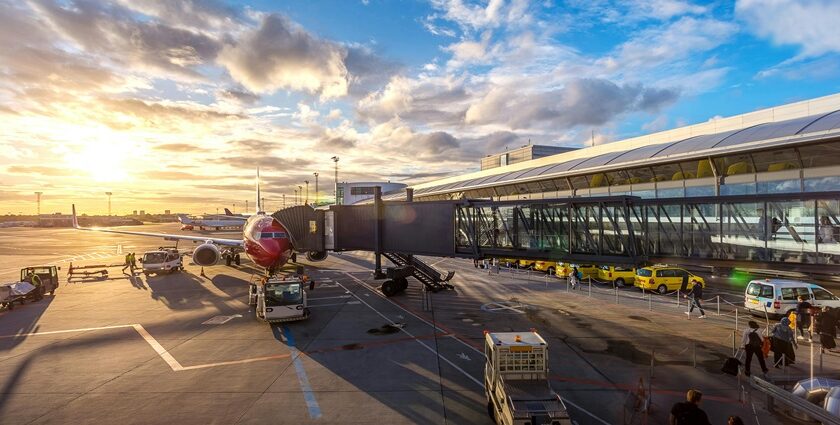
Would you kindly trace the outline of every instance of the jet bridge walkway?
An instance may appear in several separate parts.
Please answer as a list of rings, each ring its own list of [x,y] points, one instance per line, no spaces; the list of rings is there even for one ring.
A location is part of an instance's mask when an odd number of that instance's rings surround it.
[[[380,256],[385,254],[398,268],[411,264],[428,278],[439,283],[448,282],[445,276],[411,256],[417,255],[471,258],[505,257],[583,263],[642,265],[659,262],[672,264],[754,268],[822,274],[840,274],[840,191],[829,192],[766,194],[657,199],[622,196],[511,201],[468,200],[416,202],[382,202],[379,193],[372,205],[332,206],[326,211],[309,209],[292,215],[289,208],[274,214],[292,233],[295,249],[306,252],[363,250],[376,252],[376,275],[383,277]]]

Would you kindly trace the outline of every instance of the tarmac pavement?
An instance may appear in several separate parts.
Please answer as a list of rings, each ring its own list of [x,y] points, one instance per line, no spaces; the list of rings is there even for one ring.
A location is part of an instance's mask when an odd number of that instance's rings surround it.
[[[703,406],[714,423],[724,423],[728,414],[739,414],[747,423],[786,424],[789,419],[765,411],[760,397],[741,397],[737,378],[719,373],[724,359],[731,354],[734,308],[724,306],[719,317],[713,308],[706,320],[688,319],[676,297],[645,296],[628,288],[619,292],[601,285],[570,291],[563,280],[511,273],[496,275],[474,268],[470,260],[428,259],[442,270],[455,270],[455,290],[432,294],[432,311],[422,310],[423,292],[412,278],[405,293],[386,299],[371,278],[372,253],[343,253],[307,267],[317,286],[309,295],[313,314],[309,320],[274,326],[256,320],[247,303],[247,282],[254,270],[249,265],[205,267],[205,278],[196,265],[171,275],[128,278],[112,267],[109,279],[66,283],[64,270],[57,295],[0,314],[0,422],[5,424],[54,423],[288,423],[489,424],[483,387],[483,331],[524,331],[535,327],[549,343],[552,384],[566,400],[575,424],[666,423],[668,409],[691,387],[705,392]],[[1,229],[0,245],[37,246],[0,259],[0,279],[8,280],[18,264],[94,264],[110,259],[121,262],[117,247],[138,253],[162,245],[161,241],[59,229]],[[641,383],[654,403],[647,417],[630,408]],[[800,362],[784,374],[808,374],[808,347],[803,344],[798,351]],[[824,357],[824,371],[836,373],[840,362],[835,355]],[[178,231],[174,225],[144,226],[143,231]],[[381,330],[387,324],[399,324],[395,332]]]

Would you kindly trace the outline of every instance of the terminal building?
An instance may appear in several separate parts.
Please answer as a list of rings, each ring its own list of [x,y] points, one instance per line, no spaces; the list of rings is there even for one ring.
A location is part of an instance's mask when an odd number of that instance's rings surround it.
[[[336,196],[338,205],[350,205],[371,199],[374,197],[374,187],[380,186],[383,193],[388,194],[403,193],[407,185],[403,183],[394,183],[390,182],[342,182],[337,185],[337,192]]]
[[[456,244],[532,250],[545,253],[592,254],[593,260],[604,254],[605,249],[616,254],[630,252],[652,261],[678,258],[715,259],[764,263],[775,268],[780,263],[840,265],[840,93],[602,145],[582,148],[433,181],[413,186],[413,202],[467,200],[486,203],[486,208],[478,206],[456,218]],[[383,195],[383,200],[406,200],[405,191]]]

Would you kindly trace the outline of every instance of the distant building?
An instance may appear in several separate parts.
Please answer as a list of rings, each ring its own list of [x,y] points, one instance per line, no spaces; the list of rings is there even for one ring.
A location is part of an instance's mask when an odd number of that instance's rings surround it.
[[[133,210],[133,211],[132,215],[136,216],[138,215],[138,211],[137,210]]]
[[[170,210],[168,209],[166,209],[164,214],[166,215],[170,215]]]
[[[346,182],[339,183],[337,196],[338,204],[343,205],[351,205],[364,200],[373,198],[374,194],[374,187],[380,186],[383,194],[401,191],[405,189],[407,185],[402,183],[382,182]]]
[[[527,145],[522,147],[502,153],[489,155],[481,159],[481,170],[485,170],[509,165],[571,151],[577,148],[537,145]]]
[[[144,216],[142,215],[146,215],[146,214],[145,210],[140,210],[139,213],[139,215]]]

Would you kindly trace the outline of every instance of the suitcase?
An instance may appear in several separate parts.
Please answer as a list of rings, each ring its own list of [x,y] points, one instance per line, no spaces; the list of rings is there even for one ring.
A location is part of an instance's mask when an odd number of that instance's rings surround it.
[[[741,363],[736,357],[728,357],[725,361],[723,366],[721,372],[735,376],[739,375],[738,374]]]

